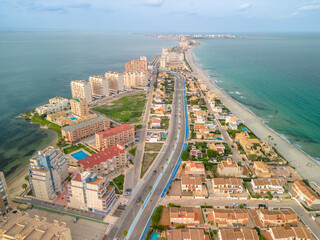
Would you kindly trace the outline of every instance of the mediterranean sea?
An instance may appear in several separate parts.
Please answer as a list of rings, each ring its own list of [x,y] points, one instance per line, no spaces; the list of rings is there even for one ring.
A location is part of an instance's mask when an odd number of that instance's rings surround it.
[[[223,90],[263,120],[266,125],[316,160],[320,161],[320,34],[266,34],[264,35],[250,35],[246,38],[201,40],[200,46],[195,48],[194,53],[197,62],[215,82]]]
[[[123,72],[125,63],[130,60],[145,56],[150,60],[155,56],[161,54],[161,47],[166,46],[172,47],[177,45],[177,41],[156,39],[140,35],[129,33],[50,31],[0,31],[0,91],[0,170],[5,172],[6,176],[11,179],[28,164],[28,159],[36,152],[52,142],[55,138],[55,132],[42,129],[37,124],[31,124],[22,118],[16,118],[19,114],[48,102],[48,99],[57,96],[71,98],[70,81],[77,79],[87,80],[90,75],[98,75],[103,74],[107,71],[114,71]]]

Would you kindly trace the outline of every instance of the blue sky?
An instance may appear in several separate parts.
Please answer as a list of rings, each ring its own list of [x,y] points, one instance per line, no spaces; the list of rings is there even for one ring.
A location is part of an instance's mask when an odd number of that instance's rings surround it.
[[[109,30],[132,31],[161,32],[275,32],[285,32],[320,31],[320,0],[203,0],[0,0],[0,29],[10,30],[19,29],[86,30]]]

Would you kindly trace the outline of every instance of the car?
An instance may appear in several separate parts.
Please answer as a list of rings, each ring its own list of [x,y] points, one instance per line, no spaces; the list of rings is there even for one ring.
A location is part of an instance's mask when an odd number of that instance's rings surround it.
[[[248,207],[248,204],[242,204],[243,207]]]
[[[131,192],[133,190],[131,188],[127,188],[126,191],[127,192]]]
[[[259,204],[258,207],[261,208],[266,208],[268,206],[265,204]]]
[[[157,172],[157,170],[155,170],[154,169],[153,174],[156,174]]]
[[[233,208],[234,207],[238,207],[240,205],[236,203],[232,203]]]
[[[79,219],[77,216],[73,221],[73,223],[77,223],[77,222]]]
[[[232,148],[234,148],[234,145],[231,145]]]
[[[136,202],[140,202],[142,198],[140,197],[142,196],[139,196],[136,201]]]

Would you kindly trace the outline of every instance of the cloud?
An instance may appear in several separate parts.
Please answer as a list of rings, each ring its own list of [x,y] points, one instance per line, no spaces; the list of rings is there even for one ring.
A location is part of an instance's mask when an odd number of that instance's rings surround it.
[[[144,0],[144,4],[150,6],[159,6],[163,5],[164,1],[165,0]]]
[[[237,9],[237,10],[242,11],[244,11],[252,7],[253,6],[249,3],[244,3],[246,4],[239,5]]]
[[[304,12],[311,11],[320,10],[320,5],[308,5],[301,7],[296,11],[291,14],[295,16],[298,15],[299,15]]]

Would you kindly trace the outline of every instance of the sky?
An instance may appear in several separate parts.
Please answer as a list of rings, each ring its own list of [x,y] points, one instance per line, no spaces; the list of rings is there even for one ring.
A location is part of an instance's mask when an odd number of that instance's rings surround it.
[[[202,32],[214,33],[221,32],[225,33],[248,32],[320,32],[320,0],[0,0],[0,30],[106,30],[148,32],[160,32],[164,33],[177,32],[181,33]]]

